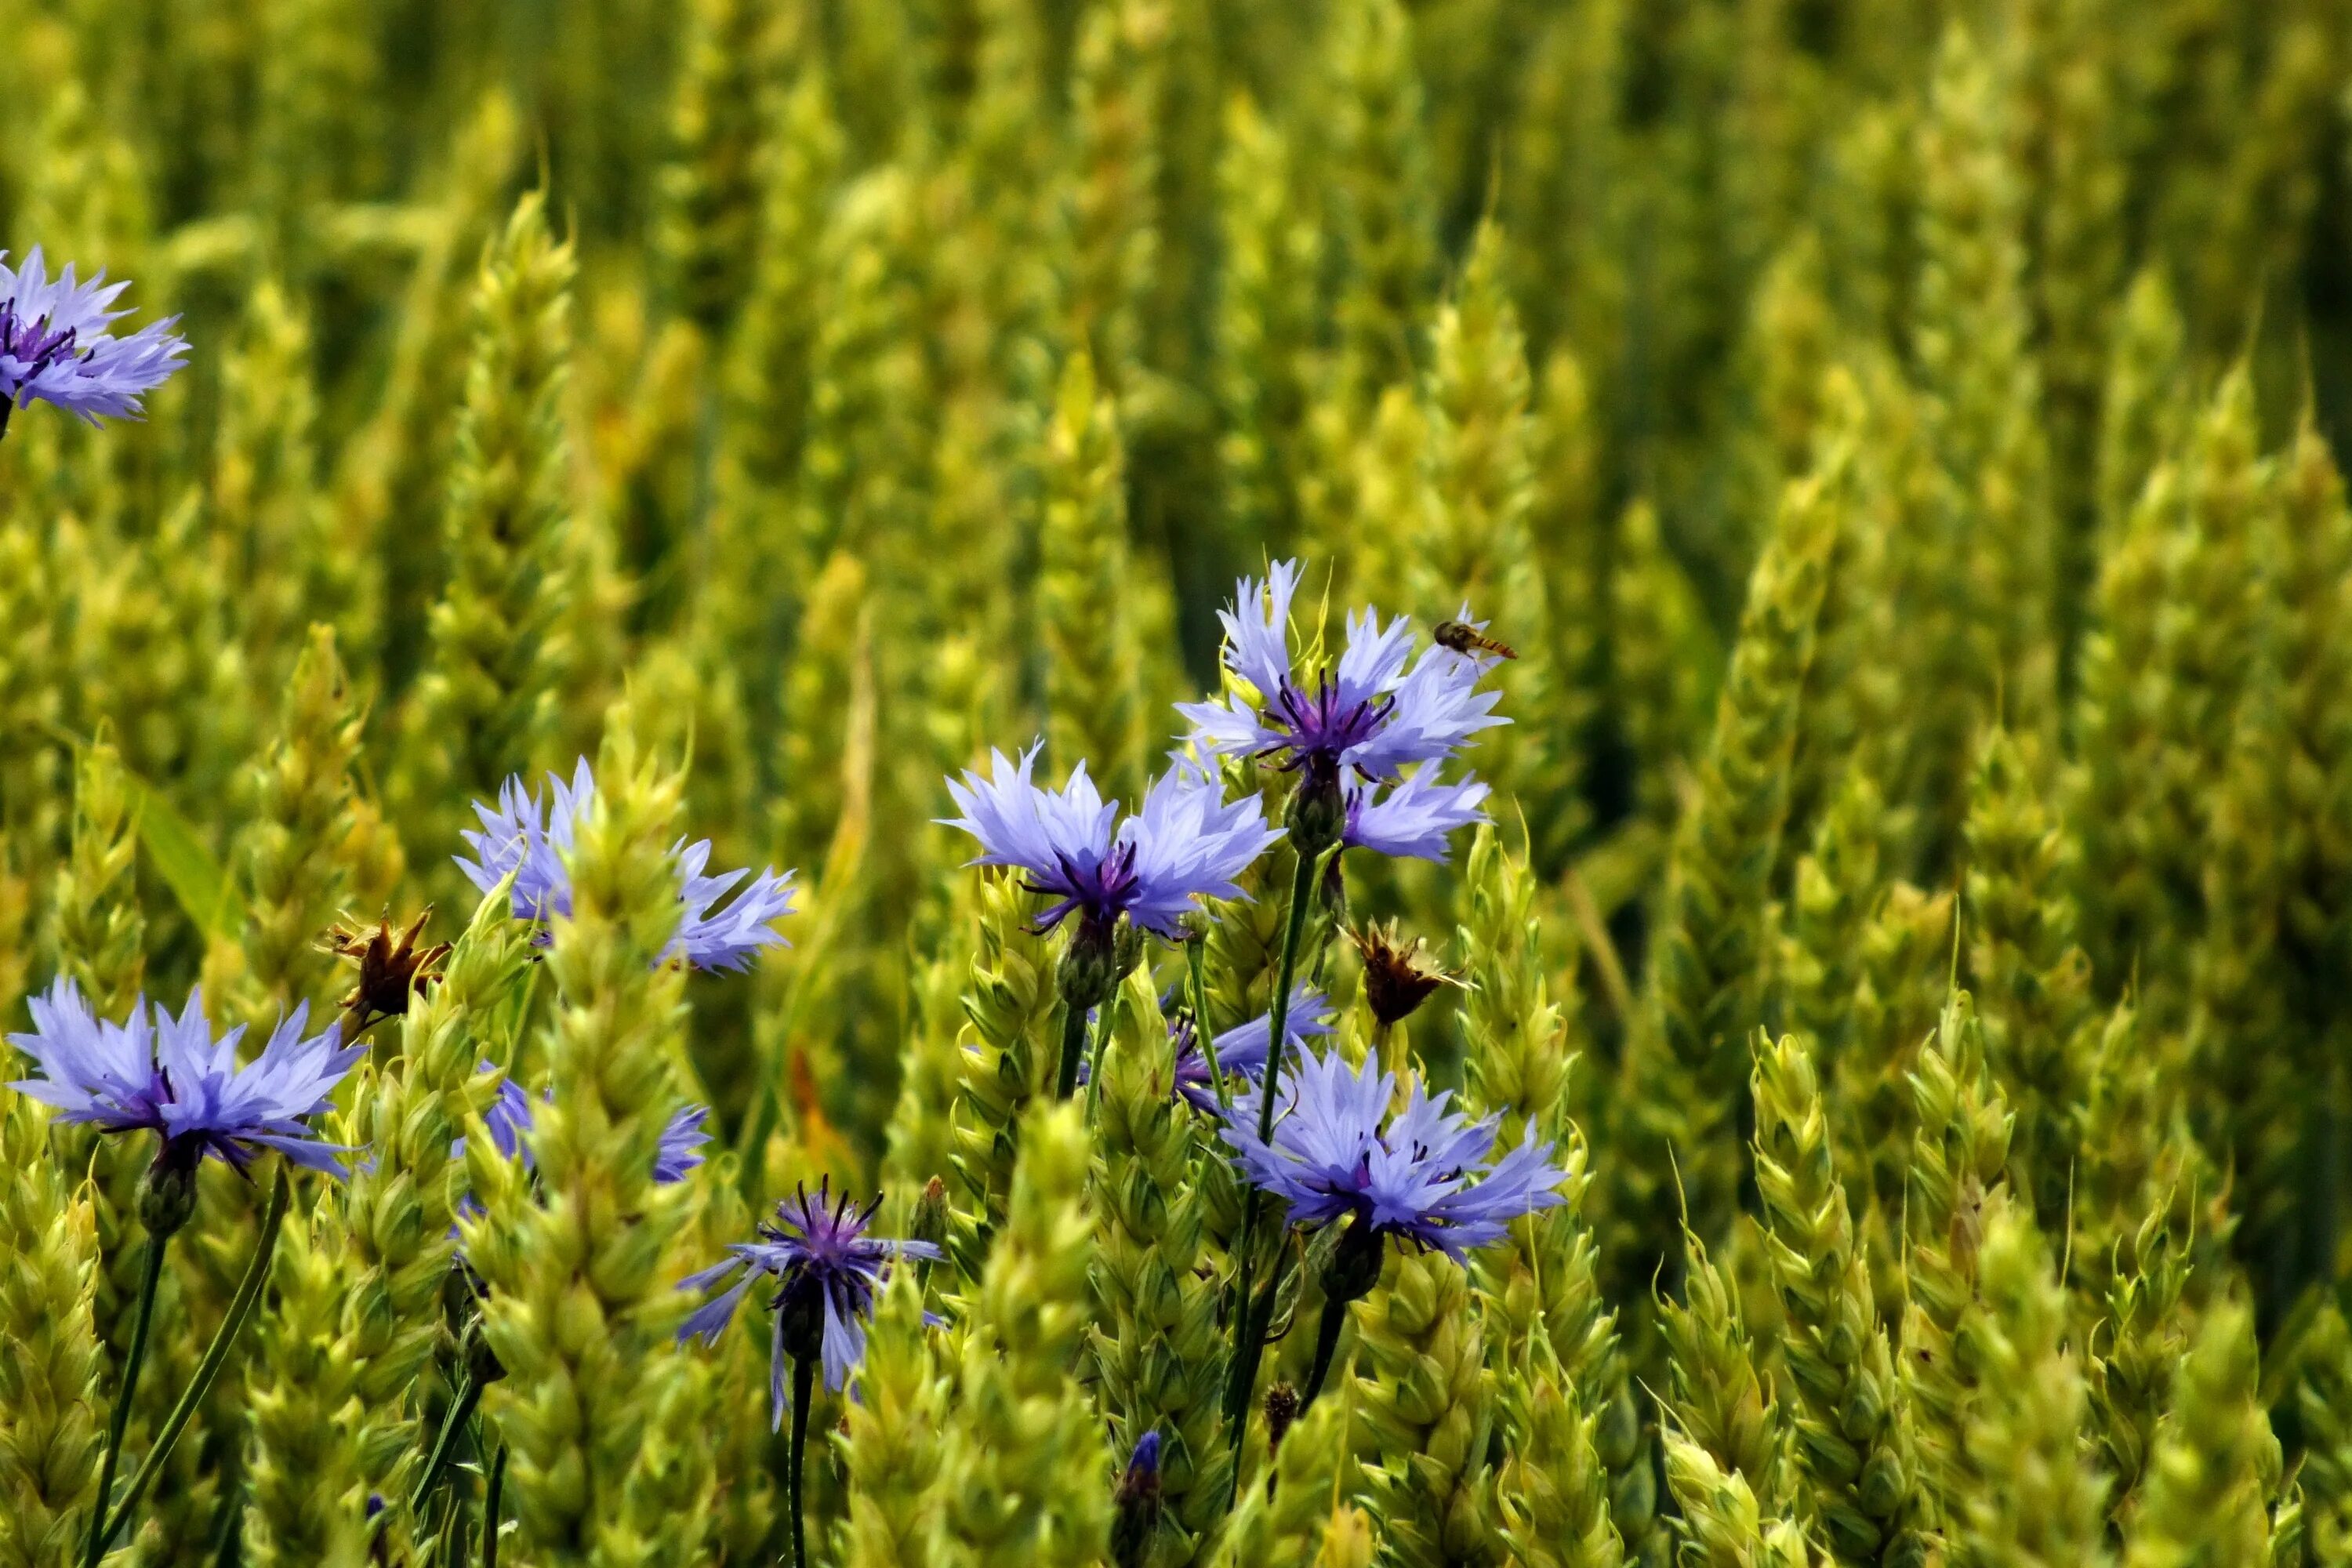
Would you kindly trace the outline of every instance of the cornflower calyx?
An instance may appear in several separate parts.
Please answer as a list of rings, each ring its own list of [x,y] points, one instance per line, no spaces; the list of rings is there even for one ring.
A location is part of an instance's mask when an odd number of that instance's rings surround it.
[[[1414,1013],[1441,985],[1465,986],[1465,982],[1425,960],[1423,939],[1415,937],[1408,943],[1401,939],[1393,918],[1385,928],[1369,925],[1349,933],[1363,962],[1365,998],[1381,1026],[1391,1026]]]
[[[274,1150],[295,1164],[341,1177],[346,1173],[337,1156],[349,1151],[319,1141],[308,1121],[329,1108],[331,1090],[364,1052],[364,1047],[342,1047],[339,1023],[306,1038],[307,1004],[282,1018],[253,1062],[238,1065],[242,1025],[215,1039],[203,1011],[201,990],[192,991],[179,1018],[141,998],[124,1023],[99,1019],[72,980],[61,977],[30,1004],[35,1029],[6,1037],[31,1058],[40,1076],[10,1086],[59,1111],[60,1121],[95,1125],[103,1132],[153,1131],[161,1144],[142,1208],[152,1200],[158,1221],[186,1218],[178,1208],[203,1158],[216,1158],[242,1173],[260,1153]]]
[[[702,1290],[740,1272],[741,1277],[691,1314],[677,1332],[681,1342],[698,1337],[710,1344],[725,1328],[757,1278],[773,1277],[779,1288],[768,1303],[773,1318],[771,1390],[773,1422],[779,1427],[789,1404],[787,1376],[792,1363],[821,1357],[827,1388],[838,1393],[862,1358],[865,1342],[864,1324],[892,1261],[902,1257],[936,1259],[942,1255],[934,1244],[873,1237],[866,1234],[881,1199],[856,1209],[845,1193],[836,1203],[830,1194],[828,1176],[814,1197],[802,1187],[777,1207],[774,1224],[761,1224],[758,1241],[730,1245],[730,1258],[679,1282],[681,1290]]]
[[[387,911],[373,926],[355,930],[338,922],[319,939],[319,949],[353,962],[356,971],[354,988],[339,1004],[351,1016],[354,1035],[383,1017],[406,1015],[413,996],[420,994],[441,977],[440,964],[454,949],[446,942],[420,948],[417,942],[433,911],[429,905],[404,929],[395,932]]]
[[[155,1160],[142,1175],[138,1191],[138,1214],[142,1228],[152,1237],[163,1238],[176,1234],[193,1215],[197,1201],[196,1172],[201,1161],[201,1146],[190,1142],[167,1141],[159,1147]]]
[[[37,245],[20,269],[10,268],[0,252],[0,435],[16,406],[48,401],[96,425],[101,416],[138,418],[143,395],[175,373],[187,344],[171,331],[178,318],[153,322],[125,338],[116,338],[106,329],[129,312],[108,309],[129,284],[106,282],[103,273],[83,283],[69,264],[56,279],[49,279],[41,249]]]
[[[487,895],[511,875],[510,901],[516,919],[542,922],[571,916],[572,883],[568,860],[579,822],[593,808],[596,786],[589,762],[582,757],[569,783],[551,773],[548,802],[527,791],[519,774],[505,781],[496,807],[474,804],[482,828],[461,835],[478,859],[455,858],[471,883]],[[681,838],[673,848],[678,873],[680,923],[660,957],[704,970],[742,970],[761,949],[786,943],[772,923],[793,911],[793,873],[765,869],[739,889],[749,869],[706,875],[711,847],[709,839],[689,843]],[[543,946],[551,937],[543,931],[536,940]],[[718,906],[732,889],[735,897],[722,908]]]

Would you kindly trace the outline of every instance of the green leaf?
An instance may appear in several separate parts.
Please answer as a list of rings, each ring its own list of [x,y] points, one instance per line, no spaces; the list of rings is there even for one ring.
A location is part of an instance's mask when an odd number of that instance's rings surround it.
[[[171,889],[185,914],[206,937],[235,941],[242,934],[247,912],[232,881],[190,823],[159,792],[125,769],[125,784],[134,798],[139,838],[154,869]]]

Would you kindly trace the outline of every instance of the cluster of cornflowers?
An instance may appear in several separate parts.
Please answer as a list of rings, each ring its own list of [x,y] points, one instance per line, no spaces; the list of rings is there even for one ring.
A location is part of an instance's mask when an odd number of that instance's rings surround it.
[[[1338,658],[1304,656],[1292,647],[1291,612],[1303,575],[1297,562],[1277,563],[1263,580],[1244,577],[1223,613],[1225,689],[1215,699],[1178,708],[1190,727],[1185,748],[1131,816],[1103,801],[1080,761],[1059,790],[1034,782],[1037,748],[949,784],[961,815],[950,821],[980,842],[975,864],[1016,868],[1050,904],[1036,921],[1041,931],[1070,925],[1057,973],[1065,1021],[1057,1093],[1078,1084],[1088,1017],[1102,1006],[1149,937],[1187,941],[1204,900],[1245,898],[1241,879],[1277,839],[1287,838],[1293,869],[1269,1013],[1243,1041],[1191,1041],[1206,1010],[1201,942],[1192,942],[1192,1004],[1177,1055],[1176,1092],[1217,1117],[1247,1185],[1229,1318],[1235,1334],[1224,1395],[1237,1479],[1245,1417],[1282,1282],[1255,1283],[1256,1231],[1270,1199],[1286,1205],[1290,1223],[1312,1228],[1343,1224],[1321,1279],[1326,1305],[1306,1403],[1320,1390],[1349,1307],[1372,1288],[1391,1238],[1462,1257],[1502,1236],[1507,1219],[1560,1202],[1550,1145],[1530,1142],[1495,1159],[1496,1121],[1473,1121],[1381,1068],[1377,1048],[1360,1070],[1336,1052],[1318,1057],[1291,1023],[1303,938],[1317,891],[1335,912],[1346,907],[1340,858],[1348,849],[1444,861],[1454,832],[1484,819],[1487,785],[1449,769],[1478,732],[1506,722],[1484,678],[1509,653],[1463,611],[1420,647],[1408,621],[1365,607],[1348,616]],[[1358,933],[1380,1037],[1446,979],[1390,929]],[[1225,799],[1222,765],[1246,759],[1292,780],[1277,827],[1256,794]],[[1229,1101],[1226,1074],[1245,1089]]]
[[[281,1020],[251,1062],[240,1064],[243,1025],[215,1034],[198,990],[176,1016],[142,997],[122,1019],[100,1018],[71,978],[61,976],[31,1002],[32,1031],[8,1035],[36,1073],[10,1087],[56,1110],[58,1121],[116,1135],[152,1134],[155,1152],[141,1182],[137,1211],[146,1237],[133,1330],[111,1413],[82,1564],[95,1568],[145,1495],[225,1363],[259,1300],[289,1195],[289,1167],[345,1180],[348,1160],[366,1152],[323,1140],[315,1123],[367,1047],[355,1039],[376,1021],[406,1014],[415,995],[433,984],[448,944],[420,944],[425,916],[404,927],[329,931],[320,946],[353,961],[359,979],[343,1005],[346,1016],[310,1035],[307,1003]],[[281,1158],[247,1270],[210,1346],[127,1487],[115,1489],[128,1422],[140,1381],[170,1243],[195,1215],[199,1168],[209,1159],[247,1176],[269,1153]],[[579,825],[596,804],[593,774],[583,761],[569,783],[555,779],[545,804],[509,779],[496,806],[476,805],[482,829],[464,836],[476,858],[457,863],[486,894],[506,889],[514,917],[532,924],[535,945],[553,943],[572,907],[569,856]],[[791,910],[791,877],[766,870],[744,885],[748,872],[709,873],[709,843],[679,844],[672,852],[678,882],[679,928],[656,962],[735,970],[782,939],[772,924]],[[422,1508],[486,1384],[500,1374],[474,1321],[467,1327],[457,1392],[410,1505]],[[482,1116],[483,1130],[500,1154],[533,1169],[534,1099],[508,1076]],[[701,1163],[708,1108],[689,1105],[670,1119],[658,1142],[652,1176],[658,1183],[677,1183]],[[469,1196],[460,1213],[481,1218]]]

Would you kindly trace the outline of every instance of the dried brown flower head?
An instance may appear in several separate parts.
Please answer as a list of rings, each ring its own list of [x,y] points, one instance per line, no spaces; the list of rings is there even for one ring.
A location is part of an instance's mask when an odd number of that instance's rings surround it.
[[[1463,985],[1462,981],[1426,959],[1422,940],[1416,936],[1408,942],[1400,937],[1393,919],[1384,928],[1368,925],[1349,932],[1363,962],[1365,995],[1377,1021],[1385,1027],[1410,1016],[1440,985]]]
[[[452,943],[443,942],[419,949],[417,942],[433,911],[428,906],[404,931],[394,931],[387,913],[372,926],[355,929],[338,923],[320,939],[320,948],[354,962],[357,969],[356,984],[341,1005],[351,1016],[354,1034],[383,1017],[406,1014],[412,997],[440,978],[439,963],[452,950]]]

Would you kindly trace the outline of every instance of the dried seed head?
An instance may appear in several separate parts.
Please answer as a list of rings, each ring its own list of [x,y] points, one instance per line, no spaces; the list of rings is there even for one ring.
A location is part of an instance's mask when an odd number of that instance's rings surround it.
[[[387,913],[372,927],[356,930],[338,923],[320,938],[319,948],[354,962],[358,972],[355,986],[341,1004],[351,1016],[354,1034],[383,1017],[405,1015],[412,997],[440,978],[439,964],[453,949],[446,942],[421,949],[415,944],[433,911],[428,905],[406,929],[394,932]]]
[[[1349,933],[1364,963],[1365,994],[1378,1022],[1389,1026],[1409,1016],[1441,985],[1463,986],[1463,981],[1426,960],[1422,939],[1402,940],[1392,919],[1385,928],[1367,925]]]

